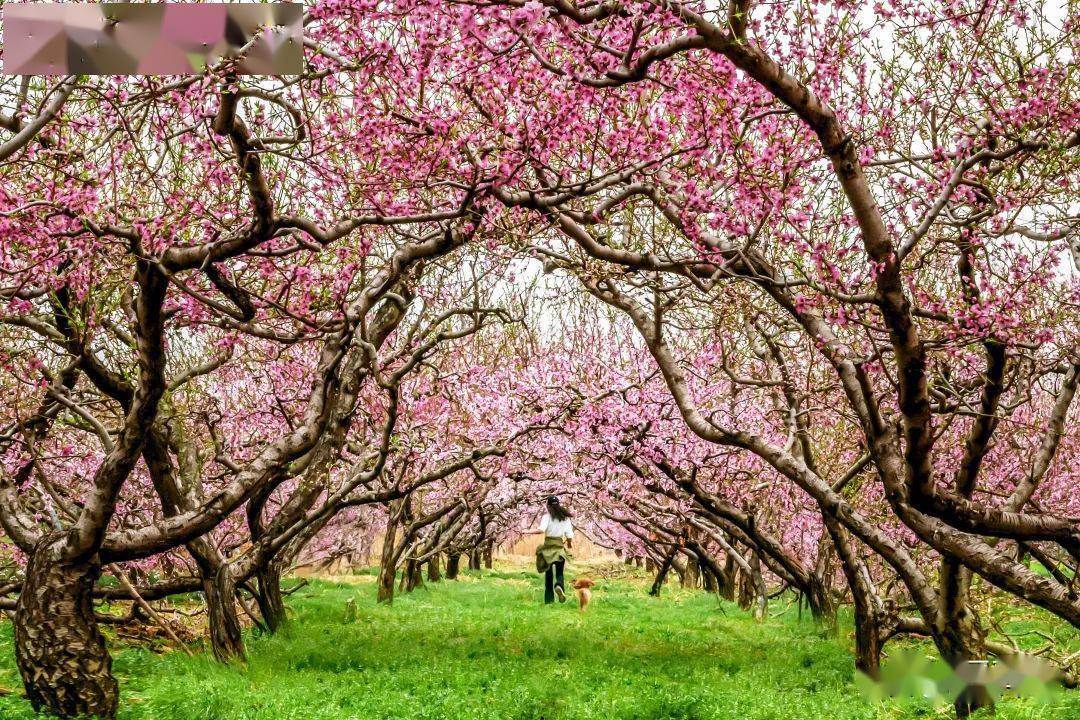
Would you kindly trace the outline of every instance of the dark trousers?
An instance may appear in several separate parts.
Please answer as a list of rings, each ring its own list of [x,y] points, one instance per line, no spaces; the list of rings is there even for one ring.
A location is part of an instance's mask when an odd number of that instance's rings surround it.
[[[564,587],[564,570],[565,560],[557,560],[548,567],[545,573],[545,603],[553,603],[555,598],[554,586]]]

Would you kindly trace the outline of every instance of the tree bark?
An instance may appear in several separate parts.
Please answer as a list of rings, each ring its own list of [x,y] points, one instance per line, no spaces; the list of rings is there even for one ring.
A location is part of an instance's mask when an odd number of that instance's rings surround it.
[[[494,544],[492,541],[488,541],[483,551],[483,564],[486,569],[493,569],[493,562]]]
[[[730,601],[734,601],[736,586],[735,580],[736,566],[735,560],[730,552],[725,554],[724,573],[720,579],[718,591],[721,597]]]
[[[481,551],[477,548],[475,548],[469,552],[469,570],[481,570]]]
[[[834,626],[836,622],[836,609],[829,596],[828,588],[822,577],[815,573],[811,573],[805,595],[812,617],[817,622]]]
[[[736,577],[736,601],[740,608],[748,611],[752,604],[752,599],[753,595],[750,574],[741,568],[739,568]]]
[[[686,563],[681,575],[681,585],[685,588],[695,588],[698,586],[699,574],[699,564],[697,558],[687,553],[686,558]]]
[[[380,563],[380,569],[377,581],[377,602],[390,604],[393,600],[397,556],[395,551],[398,526],[398,516],[399,512],[398,503],[392,503],[389,512],[389,517],[384,535]]]
[[[281,591],[281,567],[277,560],[273,560],[255,573],[258,584],[258,591],[257,601],[267,630],[272,633],[277,631],[285,622],[287,618],[286,612]]]
[[[461,555],[460,553],[450,553],[447,558],[446,577],[447,580],[456,580],[459,572]]]
[[[702,586],[705,591],[711,593],[715,593],[717,590],[717,584],[716,577],[712,571],[706,566],[702,566],[701,570]]]
[[[204,579],[204,594],[206,600],[211,647],[214,657],[221,662],[246,659],[240,622],[236,602],[236,583],[229,563],[220,566],[216,575]]]
[[[678,551],[678,545],[673,545],[671,549],[664,559],[663,562],[659,568],[649,593],[652,596],[659,596],[662,587],[676,555]]]
[[[23,588],[18,600],[15,617],[15,646],[16,660],[31,704],[35,710],[43,711],[65,718],[84,716],[115,718],[118,701],[118,682],[111,672],[111,658],[94,616],[91,592],[102,568],[92,561],[68,562],[60,556],[65,541],[52,536],[44,539],[30,556]]]
[[[943,657],[955,668],[972,661],[977,661],[986,659],[985,635],[970,607],[969,601],[971,574],[966,568],[956,567],[954,572],[943,571],[941,575],[940,609],[938,631],[935,638]],[[985,686],[969,685],[957,698],[954,705],[958,717],[963,718],[982,708],[994,708],[993,698]]]
[[[752,592],[752,615],[755,620],[761,620],[766,617],[768,610],[768,599],[766,586],[761,570],[761,559],[760,555],[757,551],[753,551],[749,559],[752,570],[750,581]]]
[[[381,568],[377,581],[377,602],[389,604],[393,603],[396,569],[391,564],[389,567],[384,564]]]
[[[823,512],[824,524],[832,540],[853,600],[855,632],[855,662],[856,668],[875,680],[879,679],[882,646],[885,636],[883,625],[882,608],[872,586],[868,570],[864,562],[856,553],[851,539],[833,516]]]
[[[440,554],[435,554],[429,561],[427,565],[427,582],[440,582],[442,578],[440,566]]]
[[[408,559],[405,564],[402,580],[405,592],[410,592],[423,585],[423,569],[422,564],[412,559]]]

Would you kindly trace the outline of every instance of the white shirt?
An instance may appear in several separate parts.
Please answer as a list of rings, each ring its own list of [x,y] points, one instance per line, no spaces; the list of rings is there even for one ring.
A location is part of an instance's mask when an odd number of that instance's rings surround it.
[[[545,512],[540,524],[540,531],[545,533],[546,537],[555,537],[567,539],[572,539],[574,535],[571,520],[568,518],[564,520],[556,520],[552,518],[550,514]]]

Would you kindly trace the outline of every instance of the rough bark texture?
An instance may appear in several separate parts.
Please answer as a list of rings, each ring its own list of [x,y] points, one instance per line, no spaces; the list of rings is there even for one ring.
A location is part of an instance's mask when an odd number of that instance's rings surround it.
[[[270,632],[276,632],[284,623],[286,619],[286,613],[281,590],[281,565],[275,561],[271,561],[268,566],[256,572],[259,593],[257,599],[266,629]]]
[[[396,508],[392,506],[384,537],[380,562],[380,570],[377,581],[378,588],[377,593],[377,602],[390,604],[393,600],[397,556],[395,552],[398,524]]]
[[[30,557],[23,589],[17,605],[15,620],[15,645],[16,659],[28,698],[35,709],[63,717],[89,716],[115,718],[118,700],[118,684],[111,672],[111,660],[105,642],[95,620],[92,604],[92,588],[100,573],[100,567],[92,562],[67,562],[60,557],[62,542],[52,538],[42,542]]]
[[[215,658],[220,661],[243,660],[245,656],[241,627],[235,598],[236,587],[230,566],[224,563],[219,569],[216,575],[204,581],[204,593],[206,601],[211,648]]]

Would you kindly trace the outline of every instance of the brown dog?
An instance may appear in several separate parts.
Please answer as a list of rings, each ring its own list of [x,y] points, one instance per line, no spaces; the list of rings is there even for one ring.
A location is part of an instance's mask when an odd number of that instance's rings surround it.
[[[590,588],[594,586],[595,582],[588,578],[579,578],[574,581],[573,586],[577,594],[579,603],[579,611],[582,612],[586,609],[591,599],[591,592]]]

